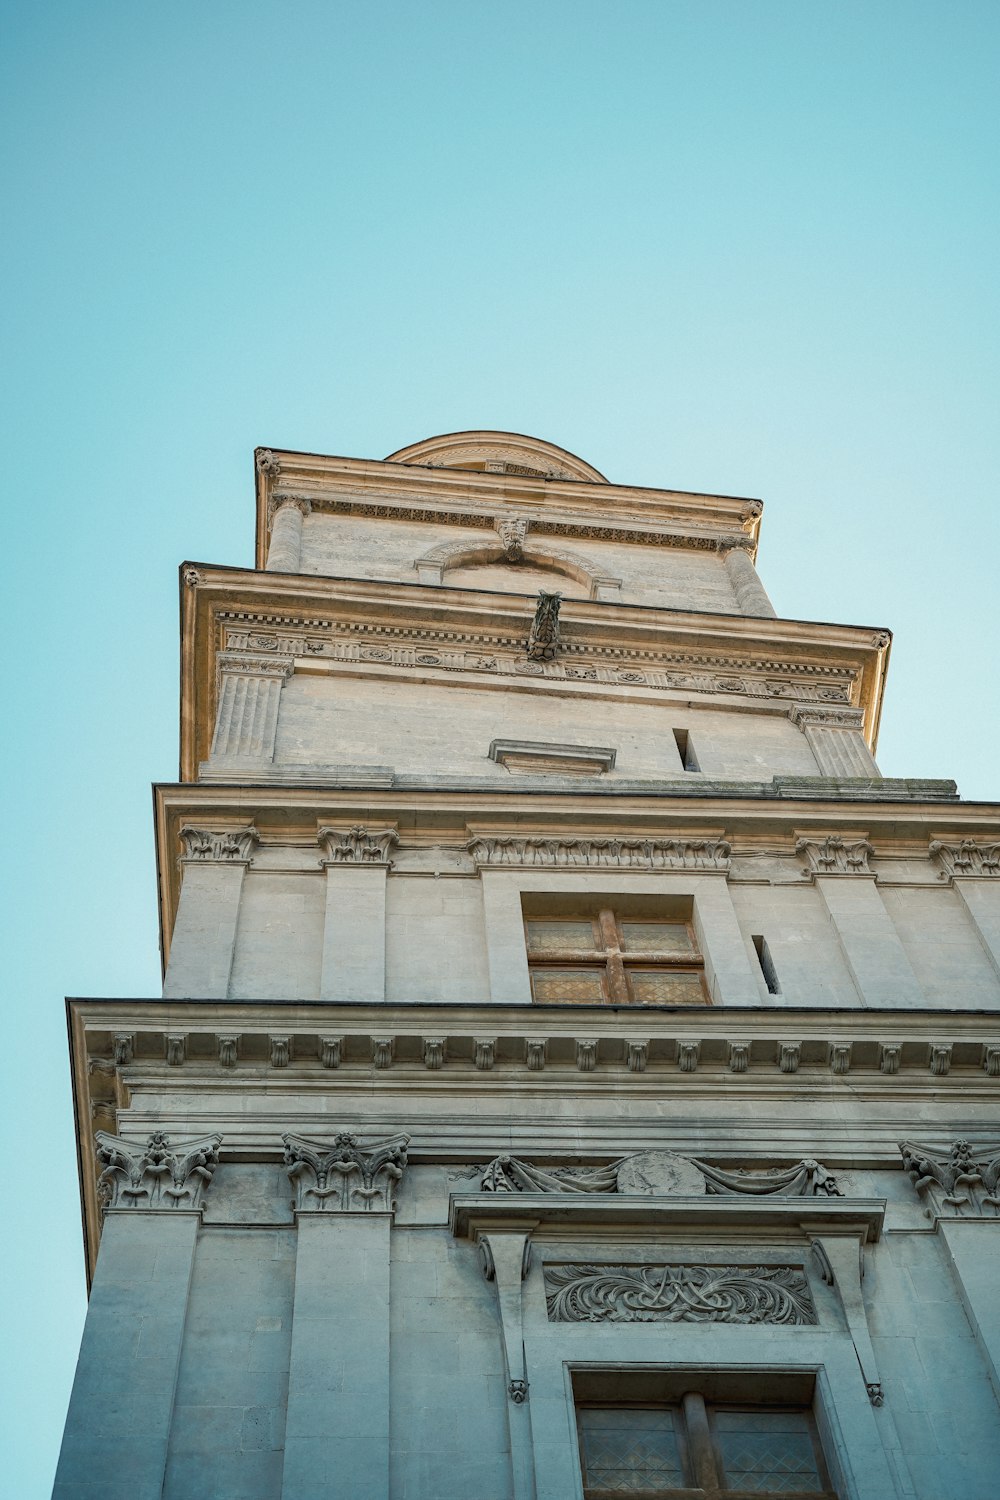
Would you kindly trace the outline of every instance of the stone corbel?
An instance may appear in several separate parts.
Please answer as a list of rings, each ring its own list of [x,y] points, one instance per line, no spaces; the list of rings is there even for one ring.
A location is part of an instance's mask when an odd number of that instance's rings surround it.
[[[852,1236],[820,1235],[812,1239],[812,1250],[823,1280],[838,1291],[870,1402],[873,1406],[882,1407],[884,1399],[884,1393],[872,1343],[864,1303],[861,1283],[864,1272],[863,1245]]]
[[[495,1285],[500,1317],[508,1395],[514,1404],[521,1405],[528,1399],[528,1384],[524,1351],[522,1285],[530,1267],[530,1238],[528,1232],[498,1233],[492,1232],[479,1239],[479,1253],[485,1279]]]

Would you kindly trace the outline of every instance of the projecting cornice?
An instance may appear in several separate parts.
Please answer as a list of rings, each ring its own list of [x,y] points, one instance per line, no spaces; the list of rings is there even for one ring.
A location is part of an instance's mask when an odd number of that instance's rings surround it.
[[[561,606],[559,652],[553,660],[532,660],[524,650],[535,609],[535,596],[389,582],[292,575],[186,564],[182,569],[181,777],[192,781],[209,754],[219,692],[219,657],[282,661],[296,671],[429,679],[475,686],[658,702],[689,702],[790,714],[797,709],[853,711],[870,747],[876,742],[891,637],[877,629],[749,616],[663,609],[601,600],[565,599]]]
[[[455,434],[454,456],[471,467],[447,466],[448,455],[417,443],[382,462],[261,448],[255,454],[257,505],[257,566],[263,569],[272,514],[278,497],[293,497],[308,502],[314,513],[358,514],[492,529],[498,514],[529,514],[536,530],[569,536],[598,536],[641,544],[716,547],[721,537],[744,536],[755,552],[762,508],[761,500],[610,484],[589,465],[553,445],[541,444],[549,456],[536,457],[536,464],[517,461],[517,435],[479,434],[509,448],[508,459],[499,458],[493,472],[477,471],[475,465],[487,462],[486,444],[472,441],[477,434]],[[537,466],[554,472],[523,472]]]

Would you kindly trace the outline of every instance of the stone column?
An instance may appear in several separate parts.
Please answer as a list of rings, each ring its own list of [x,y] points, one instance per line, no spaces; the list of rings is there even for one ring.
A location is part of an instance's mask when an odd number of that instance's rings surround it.
[[[282,683],[293,674],[293,661],[287,657],[253,656],[238,652],[222,652],[218,656],[219,688],[216,724],[210,753],[213,761],[224,758],[231,768],[233,762],[271,763],[273,756]]]
[[[799,838],[796,848],[829,913],[862,1006],[876,1008],[913,1008],[923,1002],[923,993],[895,927],[883,903],[868,861],[873,848],[865,838],[849,842],[833,835],[824,839]]]
[[[311,505],[308,499],[302,497],[280,496],[275,498],[275,502],[265,570],[294,573],[299,571],[301,562],[301,550],[304,518],[311,512]]]
[[[929,847],[929,855],[938,865],[941,879],[950,878],[958,895],[971,919],[981,943],[996,972],[1000,977],[1000,843],[984,844],[971,839],[956,843],[932,842]]]
[[[98,1131],[97,1156],[103,1170],[99,1184],[108,1204],[52,1499],[77,1500],[92,1496],[107,1500],[161,1500],[168,1443],[201,1208],[201,1194],[218,1161],[219,1135],[172,1144],[162,1133],[153,1134],[144,1146]]]
[[[727,571],[740,612],[744,615],[758,617],[775,617],[775,611],[761,582],[746,549],[752,546],[751,538],[742,536],[722,539],[720,549],[723,553]]]
[[[187,825],[179,831],[185,848],[181,859],[182,883],[163,991],[164,998],[225,999],[228,994],[243,881],[259,836],[253,826],[235,831],[212,831]]]
[[[326,871],[326,903],[320,997],[322,1001],[339,1000],[381,1003],[385,997],[386,876],[390,867],[389,850],[399,841],[394,828],[370,832],[365,826],[346,828],[322,827],[317,835],[324,854],[320,862]]]
[[[340,1134],[330,1143],[285,1135],[285,1161],[297,1192],[297,1247],[283,1477],[281,1500],[328,1500],[331,1495],[351,1496],[351,1500],[389,1500],[389,1338],[390,1238],[396,1188],[406,1164],[406,1135],[362,1146],[353,1135]]]
[[[791,711],[791,719],[803,732],[815,757],[820,775],[839,778],[880,778],[881,774],[863,735],[863,715],[860,709],[805,705],[797,705]]]

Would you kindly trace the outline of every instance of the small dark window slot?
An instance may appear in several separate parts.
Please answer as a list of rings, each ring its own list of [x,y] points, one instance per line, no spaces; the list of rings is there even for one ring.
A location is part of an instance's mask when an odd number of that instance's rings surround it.
[[[762,935],[752,935],[752,942],[757,955],[759,965],[769,993],[774,994],[781,993],[777,974],[768,944]]]
[[[674,737],[684,770],[691,772],[699,772],[700,768],[688,730],[674,728],[673,733]]]

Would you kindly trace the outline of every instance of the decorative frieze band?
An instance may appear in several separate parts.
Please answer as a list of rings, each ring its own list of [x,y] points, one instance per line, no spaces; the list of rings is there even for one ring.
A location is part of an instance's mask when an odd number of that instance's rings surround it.
[[[544,1275],[548,1320],[553,1322],[620,1323],[642,1322],[810,1325],[818,1322],[808,1282],[801,1267],[789,1267],[641,1264],[637,1265],[545,1264]]]
[[[106,1210],[130,1209],[161,1210],[200,1208],[204,1189],[210,1180],[218,1163],[222,1136],[215,1134],[172,1144],[168,1136],[160,1131],[152,1133],[143,1146],[103,1131],[95,1133],[97,1162],[103,1168],[98,1180],[98,1197]]]
[[[567,868],[598,867],[626,869],[729,871],[732,847],[725,840],[617,838],[549,838],[540,836],[482,835],[469,840],[466,847],[478,867],[548,867]]]
[[[206,863],[249,864],[259,840],[259,833],[253,825],[237,830],[215,830],[199,828],[192,825],[183,825],[178,832],[184,847],[181,863]]]
[[[705,1162],[666,1151],[651,1150],[627,1156],[602,1167],[565,1167],[543,1168],[505,1153],[487,1164],[482,1173],[481,1187],[484,1192],[509,1192],[608,1193],[671,1196],[731,1195],[801,1197],[842,1197],[836,1178],[815,1160],[805,1159],[785,1168],[763,1171],[724,1171]]]
[[[329,1144],[290,1134],[283,1135],[286,1168],[296,1190],[296,1207],[299,1212],[350,1213],[365,1212],[394,1213],[396,1206],[396,1189],[407,1163],[406,1150],[410,1137],[401,1134],[380,1142],[362,1144],[355,1135],[343,1131]]]
[[[225,650],[316,658],[343,663],[481,673],[496,677],[532,676],[541,682],[577,681],[775,701],[789,705],[841,705],[849,708],[857,673],[851,668],[685,652],[656,652],[562,641],[557,659],[535,660],[525,654],[524,639],[511,635],[477,635],[413,627],[369,626],[359,622],[279,619],[221,611],[217,617],[223,628]]]
[[[1000,877],[1000,843],[983,843],[968,839],[953,843],[935,841],[931,842],[928,849],[929,857],[940,866],[939,879]]]

